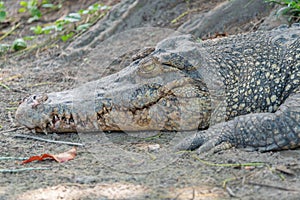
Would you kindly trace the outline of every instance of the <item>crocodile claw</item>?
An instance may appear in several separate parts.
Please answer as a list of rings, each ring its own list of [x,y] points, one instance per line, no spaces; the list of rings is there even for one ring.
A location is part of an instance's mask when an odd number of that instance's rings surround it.
[[[208,132],[209,131],[205,130],[204,131],[200,131],[191,136],[189,136],[183,139],[180,143],[176,145],[175,149],[180,151],[185,150],[196,150],[198,154],[205,153],[210,151],[214,153],[231,148],[234,145],[228,141],[223,137],[219,135],[209,136]]]

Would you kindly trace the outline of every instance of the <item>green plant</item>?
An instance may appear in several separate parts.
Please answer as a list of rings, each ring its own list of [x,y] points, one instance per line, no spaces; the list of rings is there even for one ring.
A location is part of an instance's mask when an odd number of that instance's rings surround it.
[[[10,45],[6,44],[0,44],[0,55],[7,53],[11,47]]]
[[[87,29],[93,24],[88,21],[91,20],[91,16],[96,14],[95,13],[98,11],[105,11],[109,9],[110,9],[110,7],[96,3],[96,4],[90,6],[85,10],[81,10],[75,13],[71,13],[67,15],[64,19],[57,20],[52,24],[42,27],[38,25],[30,28],[34,33],[38,35],[43,34],[48,34],[54,32],[63,32],[63,33],[60,37],[63,42],[64,40],[64,42],[73,37],[73,35],[77,32],[83,31]],[[70,25],[73,25],[74,28],[70,28]],[[84,17],[85,15],[89,16],[90,17]],[[88,19],[89,20],[84,20],[84,19]],[[66,28],[69,27],[69,29]]]
[[[101,10],[107,10],[111,8],[108,6],[102,5],[98,3],[96,3],[90,6],[86,9],[82,9],[77,12],[82,15],[89,14],[93,14],[98,11]]]
[[[20,13],[29,12],[31,16],[32,17],[28,19],[29,24],[30,23],[41,18],[42,14],[41,10],[39,9],[42,8],[53,9],[57,9],[61,8],[62,5],[61,4],[55,5],[49,2],[49,0],[30,0],[28,1],[20,1],[20,5],[21,7],[19,10]]]
[[[53,25],[49,26],[42,27],[39,25],[35,26],[34,26],[29,29],[32,30],[36,35],[47,34],[51,33],[51,31],[56,29],[56,26]]]
[[[41,7],[46,8],[56,9],[59,8],[57,9],[61,8],[62,5],[61,4],[55,5],[51,3],[47,0],[43,0],[42,3]]]
[[[69,32],[71,33],[68,33],[64,35],[61,36],[61,40],[64,42],[65,42],[71,38],[75,33],[73,32]]]
[[[26,41],[29,41],[35,39],[37,37],[33,36],[25,36],[22,38]]]
[[[17,39],[13,42],[12,47],[15,51],[18,51],[26,48],[27,46],[27,45],[24,39],[23,38],[19,38]]]
[[[38,35],[43,34],[47,34],[51,33],[52,29],[54,31],[63,31],[66,24],[77,22],[81,20],[81,18],[80,14],[76,13],[72,13],[68,15],[64,18],[65,19],[55,21],[55,23],[53,24],[42,27],[39,25],[31,27],[30,30],[31,30],[36,34]]]
[[[2,1],[0,1],[0,22],[5,20],[6,16],[6,10],[4,4],[4,2]]]
[[[38,0],[32,0],[28,1],[21,1],[20,4],[21,8],[19,10],[20,13],[23,13],[28,11],[28,13],[29,11],[32,17],[28,19],[29,24],[30,23],[41,18],[42,15],[41,12],[38,7]]]
[[[299,22],[300,20],[300,0],[264,0],[267,2],[272,3],[270,2],[274,3],[284,6],[276,12],[278,13],[276,14],[283,15],[289,16],[288,20],[291,22]]]

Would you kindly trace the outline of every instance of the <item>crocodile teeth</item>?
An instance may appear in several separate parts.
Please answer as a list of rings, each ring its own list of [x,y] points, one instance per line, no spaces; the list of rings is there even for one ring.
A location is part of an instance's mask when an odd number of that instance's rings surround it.
[[[58,129],[59,129],[61,122],[59,119],[58,121],[56,121],[53,128],[57,130]]]
[[[43,127],[42,131],[46,136],[48,133],[45,127],[44,129]]]

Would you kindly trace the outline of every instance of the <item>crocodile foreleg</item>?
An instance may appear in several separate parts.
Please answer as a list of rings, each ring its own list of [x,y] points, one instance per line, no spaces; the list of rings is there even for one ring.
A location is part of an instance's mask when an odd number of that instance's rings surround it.
[[[279,108],[275,113],[255,113],[239,116],[232,120],[215,125],[204,131],[199,131],[191,137],[186,138],[175,148],[179,150],[193,150],[197,149],[198,153],[206,152],[211,150],[215,152],[233,147],[244,148],[248,150],[257,150],[261,152],[296,148],[300,146],[300,123],[299,125],[300,117],[300,87],[297,92],[289,97]]]

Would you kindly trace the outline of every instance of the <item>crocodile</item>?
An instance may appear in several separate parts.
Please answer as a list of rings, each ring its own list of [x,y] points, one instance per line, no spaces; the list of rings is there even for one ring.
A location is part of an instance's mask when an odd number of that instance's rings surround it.
[[[300,146],[300,24],[295,24],[290,27],[282,26],[270,31],[260,31],[204,41],[199,41],[188,35],[183,35],[167,38],[156,45],[156,47],[144,55],[135,57],[131,64],[118,72],[85,84],[75,89],[45,94],[37,94],[24,98],[16,112],[16,118],[19,123],[38,132],[77,132],[84,131],[89,132],[96,131],[144,131],[148,130],[194,132],[186,137],[175,148],[179,150],[185,149],[196,150],[200,153],[212,150],[234,147],[262,151],[270,151],[288,149],[294,149]]]

